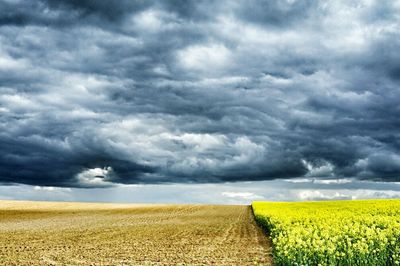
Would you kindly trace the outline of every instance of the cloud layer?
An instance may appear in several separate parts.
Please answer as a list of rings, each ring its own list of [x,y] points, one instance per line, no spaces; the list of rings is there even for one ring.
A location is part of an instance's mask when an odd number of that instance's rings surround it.
[[[264,181],[248,182],[231,182],[207,184],[157,184],[135,185],[115,185],[111,187],[100,187],[88,189],[44,186],[18,185],[0,186],[0,200],[31,200],[97,202],[154,203],[175,203],[186,204],[190,203],[211,204],[249,204],[253,201],[285,201],[336,200],[345,199],[350,200],[376,198],[400,198],[400,182],[381,182],[351,179],[297,178],[293,179],[279,179]]]
[[[62,187],[104,187],[116,184],[155,183],[197,183],[275,179],[296,177],[355,178],[388,181],[400,181],[400,53],[400,6],[398,2],[360,1],[250,1],[243,3],[228,1],[91,1],[87,0],[29,1],[15,1],[1,0],[0,8],[0,182]]]

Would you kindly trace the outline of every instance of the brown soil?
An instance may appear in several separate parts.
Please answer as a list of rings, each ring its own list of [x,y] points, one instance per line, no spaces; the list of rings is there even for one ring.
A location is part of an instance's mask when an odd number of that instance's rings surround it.
[[[0,201],[0,265],[7,265],[271,265],[271,249],[267,238],[255,223],[249,206],[178,205],[142,205],[32,202]]]

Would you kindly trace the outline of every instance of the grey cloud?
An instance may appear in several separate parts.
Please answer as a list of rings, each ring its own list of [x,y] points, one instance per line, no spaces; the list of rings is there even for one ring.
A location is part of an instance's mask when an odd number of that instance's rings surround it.
[[[371,180],[398,181],[400,176],[399,158],[400,148],[399,137],[400,121],[398,117],[400,96],[398,79],[399,18],[394,11],[400,8],[394,1],[389,8],[377,8],[377,4],[362,1],[352,4],[342,1],[323,3],[307,1],[252,1],[240,4],[227,1],[186,1],[182,3],[174,1],[64,1],[1,1],[0,26],[0,182],[47,186],[81,187],[112,186],[116,184],[193,182],[197,183],[276,179],[298,177],[353,177]]]
[[[58,0],[54,1],[45,1],[48,7],[54,9],[66,9],[70,11],[75,10],[79,12],[83,17],[86,16],[96,15],[109,21],[118,21],[125,15],[136,11],[141,10],[150,5],[151,1],[145,1],[139,0],[133,1],[123,0],[116,4],[115,1],[109,0],[105,0],[100,2],[88,0]]]
[[[318,14],[317,10],[319,5],[316,1],[311,1],[307,0],[303,1],[296,1],[278,0],[276,1],[260,0],[247,1],[246,5],[239,5],[236,11],[240,17],[252,22],[259,23],[264,26],[271,26],[286,27],[305,19],[312,14]]]
[[[46,0],[30,1],[4,1],[0,3],[2,9],[1,13],[0,24],[5,25],[15,25],[19,26],[30,25],[37,25],[63,27],[73,26],[80,23],[87,24],[97,24],[104,20],[104,26],[107,27],[107,23],[118,23],[124,19],[126,14],[134,13],[144,9],[151,5],[151,1],[121,1],[117,4],[113,1],[106,0],[99,2],[88,0],[79,1],[75,0],[60,0],[50,1]]]

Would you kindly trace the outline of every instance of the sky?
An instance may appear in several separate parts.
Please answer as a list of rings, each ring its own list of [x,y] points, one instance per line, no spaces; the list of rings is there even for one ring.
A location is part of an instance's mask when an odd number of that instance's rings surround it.
[[[292,200],[382,198],[400,197],[400,1],[362,0],[355,1],[267,0],[232,1],[128,0],[0,0],[0,199],[78,200],[85,201],[222,203],[245,203],[254,200]]]

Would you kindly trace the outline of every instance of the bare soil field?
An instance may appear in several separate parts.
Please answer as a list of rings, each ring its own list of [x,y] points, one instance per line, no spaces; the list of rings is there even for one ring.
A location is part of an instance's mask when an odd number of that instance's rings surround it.
[[[115,204],[8,201],[0,201],[0,265],[7,265],[271,265],[271,249],[267,238],[255,223],[249,206],[179,205],[137,205]]]

